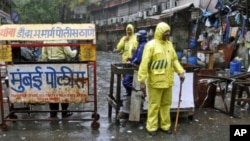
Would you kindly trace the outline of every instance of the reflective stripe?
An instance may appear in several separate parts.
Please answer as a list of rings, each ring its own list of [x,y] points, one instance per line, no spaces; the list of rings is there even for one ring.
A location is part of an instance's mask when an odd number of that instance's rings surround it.
[[[154,69],[154,67],[156,63],[154,60],[151,65],[151,69]]]
[[[152,70],[155,69],[165,69],[167,66],[167,60],[160,60],[152,62],[151,68]]]
[[[167,61],[163,62],[165,63],[164,66],[165,69],[167,66]]]
[[[155,65],[154,65],[153,69],[157,69],[159,62],[160,61],[156,61]]]
[[[163,65],[165,62],[166,61],[162,60],[160,65],[160,69],[164,68],[163,67]]]

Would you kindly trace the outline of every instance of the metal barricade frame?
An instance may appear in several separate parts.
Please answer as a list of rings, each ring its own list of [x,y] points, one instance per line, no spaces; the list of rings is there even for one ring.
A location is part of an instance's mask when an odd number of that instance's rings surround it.
[[[71,40],[78,40],[80,43],[69,43],[61,44],[63,43],[53,44],[44,44],[39,41],[47,39],[45,38],[35,38],[34,40],[28,39],[22,39],[22,41],[28,41],[32,43],[10,43],[10,41],[19,41],[21,37],[18,37],[17,33],[11,37],[7,35],[0,39],[8,43],[4,45],[0,45],[2,47],[10,46],[12,50],[19,48],[23,46],[28,47],[36,47],[59,46],[71,46],[78,47],[80,51],[80,60],[76,60],[67,62],[40,62],[32,61],[24,62],[16,60],[8,61],[4,60],[7,59],[2,57],[4,55],[0,56],[0,60],[4,61],[5,65],[0,66],[13,66],[17,65],[18,67],[24,65],[22,66],[42,65],[40,66],[47,65],[58,65],[66,63],[70,65],[78,65],[76,66],[82,65],[86,66],[88,83],[87,87],[87,94],[88,98],[85,102],[81,101],[77,103],[90,103],[93,105],[87,110],[83,109],[75,110],[67,110],[70,112],[88,112],[92,113],[91,118],[73,118],[49,119],[32,118],[18,119],[15,113],[40,113],[51,112],[51,110],[34,110],[30,108],[30,104],[45,104],[49,103],[48,101],[42,102],[41,101],[28,103],[30,102],[20,103],[25,105],[21,108],[15,108],[14,105],[19,103],[12,102],[9,97],[5,97],[2,91],[3,87],[1,82],[0,89],[1,89],[0,94],[0,104],[1,118],[2,120],[0,126],[4,132],[5,131],[8,130],[9,126],[6,122],[11,121],[43,121],[66,120],[75,120],[88,121],[92,121],[91,126],[93,129],[97,129],[100,127],[100,123],[98,121],[100,117],[97,111],[97,89],[96,85],[97,81],[96,74],[96,53],[95,24],[72,24],[72,28],[75,27],[80,27],[83,29],[79,29],[79,32],[85,32],[86,36],[80,38],[69,38]],[[20,32],[20,28],[24,25],[10,25],[5,25],[2,29],[0,25],[0,30],[12,29],[17,28],[14,30]],[[65,28],[71,27],[71,24],[66,24],[54,25],[46,24],[43,26],[50,28],[54,26],[58,26],[67,29]],[[4,108],[4,104],[8,104],[9,108],[9,112],[10,113],[6,114]],[[31,30],[36,31],[34,30],[38,28],[33,28],[33,25],[26,25],[24,26],[28,28],[30,26]],[[92,31],[91,32],[91,36],[88,36],[88,32]],[[55,112],[63,112],[62,110],[58,110]],[[41,24],[37,25],[34,25],[39,27]],[[63,40],[68,39],[67,37]],[[72,103],[75,101],[71,101]]]

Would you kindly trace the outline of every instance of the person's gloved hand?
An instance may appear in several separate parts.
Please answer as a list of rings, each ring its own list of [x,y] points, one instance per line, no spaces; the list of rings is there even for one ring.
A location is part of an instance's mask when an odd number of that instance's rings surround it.
[[[185,77],[184,73],[180,73],[182,74],[179,74],[179,76],[181,83],[183,83],[185,79]]]
[[[126,36],[124,39],[124,41],[128,41],[129,40],[129,36]]]
[[[127,58],[126,59],[126,63],[131,63],[131,59],[133,58],[129,57]]]
[[[146,84],[143,82],[141,82],[140,85],[140,89],[145,95],[146,93]]]

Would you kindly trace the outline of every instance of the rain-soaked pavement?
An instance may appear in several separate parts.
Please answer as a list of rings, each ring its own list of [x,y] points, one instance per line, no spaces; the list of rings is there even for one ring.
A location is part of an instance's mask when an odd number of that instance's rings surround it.
[[[28,121],[6,122],[9,126],[8,131],[0,131],[0,141],[67,141],[71,140],[78,141],[166,141],[164,140],[173,141],[229,141],[229,124],[250,124],[250,110],[242,109],[236,106],[236,112],[241,118],[234,118],[222,113],[217,110],[204,108],[200,109],[195,109],[191,121],[185,113],[181,114],[180,117],[176,135],[168,135],[159,131],[156,136],[152,137],[148,135],[145,129],[145,119],[142,118],[140,122],[131,122],[125,119],[121,119],[120,125],[116,125],[114,110],[113,111],[113,115],[111,119],[108,118],[108,105],[106,97],[109,92],[110,70],[110,63],[118,63],[120,60],[120,54],[116,53],[97,51],[97,87],[98,91],[97,102],[97,109],[100,116],[99,122],[101,127],[97,130],[93,130],[90,125],[91,125],[92,121],[77,121],[73,120],[63,121]],[[70,110],[76,110],[80,107],[88,107],[88,104],[70,104]],[[45,119],[50,115],[47,113],[36,113],[29,115],[31,116]],[[87,117],[91,116],[91,113],[74,113],[73,117]],[[32,109],[48,109],[48,105],[32,105]],[[18,114],[18,118],[21,119],[29,116],[26,112],[23,114]],[[216,105],[220,105],[221,103],[220,99],[216,97]],[[171,122],[174,127],[175,120],[174,113],[172,113],[173,117]],[[8,108],[5,104],[5,113],[8,113]]]

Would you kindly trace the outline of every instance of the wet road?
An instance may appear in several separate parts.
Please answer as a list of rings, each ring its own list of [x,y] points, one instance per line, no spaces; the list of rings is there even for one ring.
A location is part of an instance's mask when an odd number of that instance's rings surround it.
[[[115,122],[115,115],[113,109],[113,115],[111,119],[108,118],[108,106],[106,97],[109,92],[110,70],[110,64],[120,62],[120,54],[116,54],[105,52],[97,52],[97,84],[98,94],[97,99],[98,107],[97,109],[100,116],[99,122],[101,127],[97,130],[93,130],[91,127],[91,121],[76,121],[72,120],[66,121],[27,121],[7,122],[9,126],[8,131],[0,131],[0,141],[67,141],[71,140],[78,141],[148,141],[166,141],[164,140],[173,141],[229,141],[229,124],[250,124],[250,110],[242,109],[236,106],[236,112],[241,118],[234,118],[213,109],[196,109],[192,116],[193,120],[188,119],[185,113],[182,113],[180,117],[176,135],[168,135],[159,131],[156,136],[152,137],[148,135],[145,129],[145,119],[143,119],[139,122],[131,122],[125,119],[121,119],[121,124],[117,125]],[[83,107],[91,106],[87,103],[85,104],[70,104],[69,109],[75,110],[82,106]],[[29,116],[43,118],[45,119],[50,115],[47,113],[36,113]],[[73,117],[87,117],[91,116],[91,113],[74,113]],[[33,105],[32,109],[48,109],[48,105]],[[30,115],[26,114],[18,114],[18,118],[24,118]],[[174,127],[175,113],[172,113],[172,125]],[[219,98],[216,98],[216,105],[220,106],[221,102]],[[5,104],[5,113],[8,113],[8,108]]]

